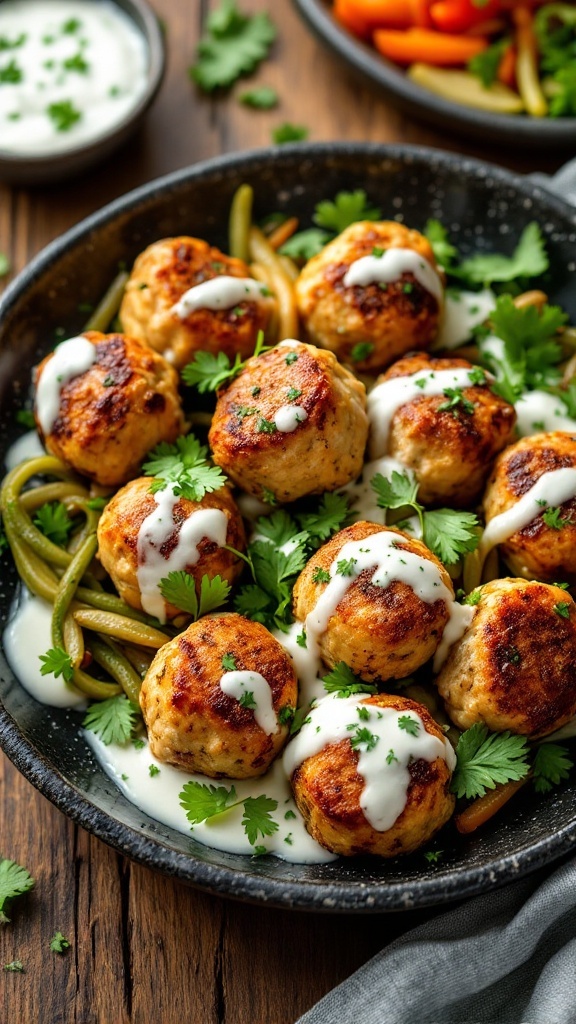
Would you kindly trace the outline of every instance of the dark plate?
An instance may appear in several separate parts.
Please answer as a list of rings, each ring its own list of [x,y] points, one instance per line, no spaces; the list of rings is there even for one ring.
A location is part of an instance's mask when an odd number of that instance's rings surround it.
[[[4,449],[18,433],[13,414],[28,390],[31,367],[54,342],[58,327],[73,336],[83,325],[78,303],[97,301],[113,277],[119,260],[130,262],[145,245],[161,237],[182,232],[198,235],[226,248],[226,223],[232,193],[243,180],[256,187],[256,218],[279,209],[296,213],[307,225],[316,202],[341,190],[363,186],[386,215],[420,228],[429,216],[439,217],[457,235],[462,250],[484,248],[510,251],[524,225],[536,218],[547,236],[552,264],[550,294],[576,317],[576,293],[573,286],[576,242],[575,211],[534,184],[489,165],[426,149],[335,144],[293,147],[222,158],[151,183],[108,206],[47,247],[13,283],[0,304],[0,446]],[[568,850],[576,840],[576,782],[557,789],[549,798],[538,798],[528,793],[515,799],[508,812],[472,839],[462,839],[449,825],[437,842],[446,851],[440,865],[430,866],[420,854],[397,862],[342,861],[320,866],[290,865],[272,857],[257,859],[228,855],[197,844],[193,839],[151,820],[126,800],[97,765],[79,733],[79,714],[42,707],[25,693],[0,658],[0,743],[22,773],[66,814],[118,850],[147,865],[213,892],[273,905],[332,911],[382,911],[438,904],[489,889],[550,862]],[[5,623],[17,582],[13,569],[4,566],[0,604],[0,626]]]
[[[440,97],[411,81],[399,67],[378,54],[374,49],[355,37],[341,26],[332,15],[328,0],[293,0],[297,9],[318,38],[351,68],[375,85],[403,111],[441,129],[447,129],[456,134],[489,143],[501,143],[508,147],[544,150],[552,149],[576,150],[576,118],[532,118],[522,115],[513,116],[478,110]]]

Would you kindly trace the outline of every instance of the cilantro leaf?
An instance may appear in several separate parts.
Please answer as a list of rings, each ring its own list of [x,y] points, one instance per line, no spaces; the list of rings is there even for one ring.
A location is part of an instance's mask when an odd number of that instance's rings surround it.
[[[331,238],[331,234],[319,228],[310,228],[294,234],[279,250],[282,255],[286,255],[296,260],[308,260],[319,253]]]
[[[15,960],[4,965],[3,970],[10,972],[16,972],[23,973],[25,969],[21,960]]]
[[[71,942],[67,939],[64,936],[60,931],[57,931],[50,942],[50,950],[59,953],[64,953],[67,949],[71,947]]]
[[[248,548],[248,555],[256,586],[248,585],[241,589],[235,601],[236,610],[247,617],[260,622],[270,628],[286,629],[292,619],[290,606],[293,586],[296,577],[303,568],[307,559],[306,547],[307,533],[300,533],[291,537],[291,550],[287,551],[274,546],[269,539],[253,541]]]
[[[397,721],[398,727],[412,736],[418,736],[420,729],[420,723],[409,715],[401,715]]]
[[[249,797],[244,800],[244,811],[242,822],[247,838],[251,845],[255,845],[259,834],[263,837],[272,835],[278,830],[279,824],[271,818],[271,812],[277,809],[278,801],[262,795],[255,798]]]
[[[16,412],[16,422],[20,425],[30,430],[35,428],[35,421],[33,411],[29,409],[21,409]],[[2,276],[1,261],[1,253],[0,256],[0,276]]]
[[[0,859],[0,923],[7,923],[11,920],[7,915],[10,902],[14,898],[27,892],[33,888],[35,881],[24,867],[9,859]]]
[[[500,64],[504,53],[510,44],[509,38],[503,37],[491,45],[486,49],[472,58],[467,65],[468,71],[480,80],[483,86],[487,89],[496,81]]]
[[[275,89],[267,86],[262,86],[246,91],[239,96],[239,101],[246,106],[257,109],[271,109],[277,106],[279,101],[278,95]]]
[[[63,503],[55,501],[50,503],[46,503],[38,508],[33,521],[42,534],[58,546],[65,547],[73,524]]]
[[[237,667],[234,655],[230,652],[228,652],[221,658],[221,663],[222,667],[225,672],[236,671]]]
[[[309,129],[302,125],[295,125],[286,121],[272,130],[272,139],[275,144],[282,145],[303,140],[307,138],[309,133]]]
[[[378,473],[371,479],[371,485],[377,497],[378,506],[387,509],[395,509],[407,506],[413,506],[417,504],[416,498],[418,490],[418,483],[407,473],[401,473],[394,471],[389,479]]]
[[[436,219],[429,219],[426,224],[424,230],[424,234],[431,246],[437,263],[449,272],[458,259],[458,251],[455,246],[450,243],[448,233],[445,227]]]
[[[274,615],[274,609],[271,597],[260,587],[254,584],[247,584],[241,588],[234,601],[234,607],[237,612],[247,618],[265,625],[273,619]]]
[[[233,0],[222,0],[222,4],[208,16],[205,31],[198,46],[196,63],[188,70],[191,78],[203,90],[209,92],[217,88],[229,88],[239,77],[253,72],[267,56],[270,48],[276,37],[276,29],[266,12],[248,16],[241,13]]]
[[[345,496],[330,492],[326,492],[322,497],[315,512],[300,514],[296,517],[302,529],[308,533],[315,547],[319,546],[319,542],[323,542],[348,524],[351,517],[349,500]]]
[[[340,233],[351,224],[358,221],[376,221],[381,219],[382,214],[380,209],[369,205],[366,193],[362,188],[351,192],[342,191],[338,193],[333,201],[321,201],[316,205],[313,220],[319,227]]]
[[[41,663],[40,674],[44,675],[52,674],[57,678],[62,675],[66,682],[71,682],[73,678],[73,667],[71,657],[60,647],[49,649],[45,654],[39,656]]]
[[[477,723],[461,735],[456,750],[457,764],[450,787],[457,797],[475,798],[483,795],[498,784],[522,779],[528,774],[529,766],[527,759],[528,751],[527,739],[523,736],[510,734],[510,732],[490,733],[485,725]]]
[[[446,509],[425,511],[423,539],[426,545],[444,564],[449,565],[456,563],[462,554],[474,551],[478,547],[479,538],[477,517],[472,513]]]
[[[175,495],[194,501],[201,501],[205,494],[217,490],[226,483],[226,478],[218,466],[210,465],[207,459],[208,447],[203,446],[194,435],[190,434],[185,437],[179,437],[174,445],[162,441],[150,452],[142,470],[144,474],[155,477],[151,490],[155,493],[171,484]]]
[[[459,267],[460,274],[471,284],[480,284],[487,286],[495,282],[507,282],[524,277],[531,278],[542,274],[549,268],[549,260],[546,252],[544,239],[537,222],[531,222],[524,230],[512,255],[508,257],[501,254],[477,254],[464,260]]]
[[[504,342],[502,358],[489,357],[497,379],[493,389],[508,401],[514,401],[526,390],[557,382],[560,373],[555,369],[563,358],[561,345],[556,339],[557,331],[567,322],[567,315],[559,307],[544,305],[540,311],[534,306],[517,309],[510,295],[498,296],[495,309],[491,312],[491,321],[494,334]]]
[[[200,588],[200,600],[198,601],[195,579],[184,570],[176,570],[168,573],[166,577],[161,580],[159,586],[160,592],[164,600],[192,616],[195,621],[200,617],[221,606],[227,601],[231,588],[229,584],[218,575],[212,578],[205,574],[201,577]]]
[[[572,64],[557,70],[553,77],[553,82],[557,90],[551,98],[549,109],[550,116],[555,117],[572,117],[576,116],[576,64]],[[576,60],[576,46],[575,53],[573,60]]]
[[[116,744],[125,744],[130,740],[140,713],[138,705],[128,699],[123,693],[111,698],[90,705],[82,723],[84,728],[95,733],[105,745]]]
[[[560,744],[543,742],[537,748],[535,758],[532,766],[534,786],[537,792],[542,793],[549,792],[553,787],[569,777],[570,770],[574,767],[574,763],[565,746]]]
[[[185,783],[179,795],[180,806],[185,810],[187,819],[193,824],[200,823],[236,805],[237,801],[237,795],[233,785],[229,790],[224,787],[204,784],[193,781]]]
[[[263,516],[258,518],[256,525],[257,535],[261,535],[279,547],[283,546],[289,542],[294,538],[304,536],[299,530],[298,526],[289,514],[283,509],[274,511],[270,516]]]
[[[243,365],[240,355],[236,354],[235,361],[232,365],[229,358],[224,352],[219,352],[215,355],[206,351],[197,351],[193,360],[184,367],[181,373],[182,380],[189,386],[195,386],[200,393],[205,393],[211,391],[216,391],[225,383],[229,383],[240,371]]]
[[[341,698],[346,698],[357,693],[374,694],[378,691],[375,685],[366,683],[358,676],[343,662],[339,662],[329,673],[322,678],[326,692],[329,694],[335,693]]]

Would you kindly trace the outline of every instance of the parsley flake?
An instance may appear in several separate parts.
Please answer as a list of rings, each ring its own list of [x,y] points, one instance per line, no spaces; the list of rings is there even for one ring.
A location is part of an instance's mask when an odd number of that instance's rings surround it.
[[[71,100],[63,100],[50,104],[46,109],[46,113],[53,123],[58,132],[67,132],[81,119],[82,115],[81,111],[77,110]]]
[[[50,941],[50,951],[62,954],[71,947],[71,942],[59,931],[57,931]]]
[[[398,718],[397,722],[400,729],[403,730],[412,736],[418,736],[420,729],[420,723],[415,719],[408,715],[403,715]]]
[[[270,48],[276,37],[276,28],[266,13],[246,15],[239,10],[234,0],[223,0],[221,6],[212,11],[206,19],[205,30],[197,49],[196,61],[189,70],[190,77],[203,91],[210,92],[218,88],[228,88],[240,77],[254,71],[267,56]]]
[[[315,583],[329,583],[331,579],[330,573],[325,570],[320,566],[316,566],[313,571],[312,576],[312,581]]]
[[[560,617],[566,619],[570,618],[570,602],[559,602],[555,604],[553,609],[556,614]]]
[[[350,577],[354,575],[354,568],[358,560],[352,557],[349,559],[342,559],[337,562],[336,573],[346,577]]]
[[[271,134],[273,142],[277,145],[282,145],[293,142],[301,141],[307,138],[309,134],[309,130],[306,126],[293,124],[289,122],[285,122],[273,129]]]
[[[227,652],[222,658],[221,664],[223,669],[227,672],[234,671],[238,668],[236,662],[234,655],[230,652]]]
[[[267,86],[262,86],[243,92],[239,97],[240,103],[251,108],[267,110],[276,107],[279,102],[278,94],[275,89]]]
[[[359,363],[369,358],[375,347],[373,343],[369,342],[361,342],[354,345],[350,353],[350,358],[353,363]]]

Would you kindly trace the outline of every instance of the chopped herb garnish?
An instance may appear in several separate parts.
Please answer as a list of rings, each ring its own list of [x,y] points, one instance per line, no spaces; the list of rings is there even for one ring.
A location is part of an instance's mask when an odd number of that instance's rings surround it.
[[[84,728],[95,733],[105,745],[114,744],[126,744],[131,738],[140,714],[138,705],[129,700],[124,694],[119,695],[90,705],[82,723]]]
[[[285,359],[285,363],[288,367],[298,360],[298,354],[295,352],[291,352],[286,355]]]
[[[277,432],[277,427],[275,422],[268,420],[264,417],[260,416],[257,422],[257,431],[260,433],[273,434]]]
[[[237,667],[236,661],[234,656],[230,651],[223,656],[221,661],[222,667],[226,672],[236,671]]]
[[[185,437],[179,437],[174,445],[162,441],[148,454],[148,458],[141,471],[146,475],[154,477],[150,490],[155,493],[171,485],[174,494],[195,501],[200,501],[206,494],[217,490],[225,484],[226,478],[219,467],[210,464],[207,457],[208,453],[207,447],[202,445],[194,435],[190,434]]]
[[[447,401],[438,406],[437,412],[448,411],[457,417],[461,411],[471,415],[474,413],[475,409],[474,403],[464,397],[461,386],[460,388],[445,388],[442,393],[447,397]]]
[[[403,715],[398,718],[398,727],[402,730],[413,736],[418,736],[420,729],[420,723],[414,718],[408,715]]]
[[[247,16],[240,11],[234,0],[223,0],[220,6],[212,11],[206,18],[204,32],[197,48],[196,63],[189,68],[190,77],[202,90],[210,92],[218,88],[229,88],[239,77],[252,73],[267,56],[270,48],[276,37],[276,29],[266,12]]]
[[[202,616],[222,606],[227,601],[231,588],[229,584],[218,575],[212,578],[204,573],[200,583],[200,595],[198,599],[195,579],[183,569],[170,572],[160,581],[159,588],[161,594],[165,601],[192,616],[195,621]]]
[[[150,777],[154,777],[160,774],[160,768],[154,764],[150,764],[149,767],[149,775]]]
[[[279,101],[278,94],[273,88],[265,86],[261,86],[240,94],[239,99],[243,105],[257,109],[271,109],[277,106]]]
[[[63,953],[71,947],[71,942],[63,936],[64,935],[58,930],[50,941],[50,949],[52,952]]]
[[[309,129],[302,125],[295,125],[289,122],[285,122],[273,129],[271,134],[273,142],[277,145],[281,145],[293,142],[301,141],[307,138],[309,134]]]
[[[49,105],[46,110],[47,116],[52,120],[57,131],[62,132],[69,131],[82,117],[81,111],[77,110],[71,100],[63,100]]]
[[[57,678],[62,676],[66,682],[71,682],[73,677],[73,667],[71,657],[62,648],[56,647],[50,649],[45,654],[38,656],[41,662],[40,675],[47,675],[52,674]]]
[[[566,747],[560,744],[549,742],[543,742],[537,748],[532,768],[533,778],[535,790],[540,793],[547,793],[556,785],[567,779],[574,763]]]
[[[346,698],[358,693],[367,694],[375,694],[377,690],[376,686],[365,682],[358,676],[343,662],[339,662],[322,680],[327,694],[335,693],[341,698]]]
[[[346,577],[354,575],[354,568],[358,560],[352,557],[349,559],[342,559],[337,562],[336,573]]]
[[[47,539],[58,546],[65,547],[71,530],[73,526],[73,521],[69,516],[65,505],[60,502],[51,502],[38,507],[33,520],[34,524]]]
[[[375,347],[373,343],[369,342],[362,342],[354,345],[350,353],[350,358],[353,363],[358,363],[364,361],[370,357]]]
[[[358,727],[354,735],[350,740],[352,748],[356,750],[361,747],[364,747],[366,751],[371,751],[379,741],[379,736],[373,733],[366,727]]]
[[[313,583],[329,583],[331,579],[330,573],[319,566],[316,566],[313,571],[312,578]]]
[[[287,400],[291,402],[294,401],[302,395],[302,391],[294,387],[290,387],[290,388],[287,392]]]
[[[11,59],[7,64],[0,68],[0,84],[18,84],[23,78],[23,72],[14,59]]]
[[[559,602],[555,604],[553,610],[558,616],[566,619],[570,618],[570,602]]]

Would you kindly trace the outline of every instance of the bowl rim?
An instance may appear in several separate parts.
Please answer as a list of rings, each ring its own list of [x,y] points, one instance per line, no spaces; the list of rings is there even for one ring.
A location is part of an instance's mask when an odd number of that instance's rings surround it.
[[[361,40],[355,37],[336,21],[327,5],[327,0],[293,0],[294,5],[317,37],[343,61],[368,81],[394,96],[405,109],[420,116],[424,113],[431,115],[435,123],[473,133],[477,138],[482,132],[487,140],[500,140],[510,145],[553,144],[568,146],[576,141],[576,117],[534,118],[485,111],[448,100],[413,82],[400,67],[379,54]]]
[[[116,0],[108,0],[115,6],[124,12],[143,36],[148,50],[149,62],[146,74],[146,87],[137,104],[128,111],[120,121],[115,122],[106,130],[97,135],[94,139],[75,144],[57,152],[31,153],[20,153],[4,150],[0,143],[0,167],[13,172],[23,165],[33,170],[47,164],[54,166],[60,163],[65,164],[80,153],[88,155],[99,150],[101,146],[108,143],[126,130],[129,125],[138,120],[152,102],[162,82],[166,66],[166,42],[157,16],[147,0],[125,0],[127,8]],[[141,25],[136,22],[135,13],[141,20]]]
[[[436,869],[432,877],[412,881],[369,883],[361,879],[356,882],[323,880],[282,880],[260,874],[253,858],[238,856],[238,869],[212,864],[172,849],[163,841],[118,820],[92,802],[78,787],[66,780],[56,766],[21,731],[14,718],[0,702],[0,747],[28,781],[72,820],[125,856],[212,894],[280,908],[330,912],[384,912],[429,907],[462,899],[521,877],[560,858],[576,844],[576,817],[550,836],[543,837],[526,848],[486,864],[462,869]],[[312,158],[354,155],[375,159],[409,161],[412,166],[432,163],[450,170],[459,169],[518,189],[527,197],[544,201],[556,212],[576,224],[574,208],[535,182],[488,162],[422,146],[351,142],[335,143],[298,143],[220,156],[171,173],[132,190],[87,217],[42,249],[11,283],[0,300],[0,319],[9,315],[30,285],[66,250],[107,223],[159,194],[204,177],[230,171],[237,175],[273,160],[305,161]]]

